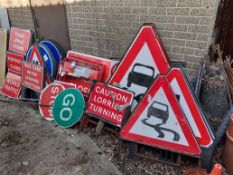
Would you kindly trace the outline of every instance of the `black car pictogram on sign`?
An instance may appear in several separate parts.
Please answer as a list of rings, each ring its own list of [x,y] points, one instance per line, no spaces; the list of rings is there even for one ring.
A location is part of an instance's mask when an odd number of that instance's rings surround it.
[[[153,82],[154,78],[154,74],[155,72],[153,67],[151,66],[144,65],[139,63],[136,63],[133,67],[132,71],[130,72],[128,76],[127,87],[131,87],[132,82],[133,83],[144,87],[149,87]],[[144,73],[138,71],[137,69],[139,69],[143,70]],[[148,72],[148,74],[144,74],[146,73]]]

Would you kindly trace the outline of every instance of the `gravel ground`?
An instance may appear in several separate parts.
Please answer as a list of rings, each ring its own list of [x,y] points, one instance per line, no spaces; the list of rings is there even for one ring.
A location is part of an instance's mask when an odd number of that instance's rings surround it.
[[[151,148],[140,146],[139,153],[154,159],[152,160],[135,156],[133,160],[128,159],[128,147],[127,143],[120,141],[118,135],[112,133],[104,130],[102,134],[98,136],[95,135],[95,126],[91,124],[79,134],[77,132],[78,125],[71,129],[62,129],[58,127],[52,122],[41,120],[38,109],[25,103],[10,103],[0,102],[0,170],[1,174],[10,174],[8,175],[26,174],[73,174],[82,175],[87,174],[100,175],[117,174],[121,173],[127,175],[182,175],[185,170],[190,168],[197,167],[198,160],[182,156],[181,165],[177,166],[162,162],[158,158],[159,154]],[[223,147],[221,144],[215,153],[213,162],[221,163],[221,154]],[[214,120],[214,122],[215,129],[219,122]],[[111,165],[112,162],[115,166]],[[63,148],[61,145],[65,145]]]

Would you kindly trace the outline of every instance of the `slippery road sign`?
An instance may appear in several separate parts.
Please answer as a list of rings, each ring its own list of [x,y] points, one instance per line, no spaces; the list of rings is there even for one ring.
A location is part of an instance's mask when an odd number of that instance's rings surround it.
[[[121,138],[127,140],[147,145],[180,153],[189,155],[195,157],[200,157],[201,151],[193,134],[191,129],[188,124],[183,113],[175,96],[165,76],[160,75],[154,82],[141,101],[133,112],[128,121],[123,128],[121,132]]]
[[[201,111],[201,107],[199,106],[196,98],[190,87],[189,83],[186,79],[185,76],[180,68],[172,68],[167,75],[167,78],[169,82],[172,89],[176,96],[179,96],[179,103],[189,123],[200,146],[205,147],[209,147],[213,142],[213,134],[208,123],[206,119],[203,111]]]
[[[158,74],[166,74],[170,68],[169,64],[169,60],[157,33],[153,25],[144,25],[141,29],[136,37],[134,41],[116,70],[110,79],[109,84],[120,87],[126,89],[135,93],[135,96],[143,95],[153,82]]]

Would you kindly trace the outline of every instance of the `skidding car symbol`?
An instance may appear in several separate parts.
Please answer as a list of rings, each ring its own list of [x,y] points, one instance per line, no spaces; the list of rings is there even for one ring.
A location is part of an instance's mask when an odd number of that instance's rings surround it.
[[[150,118],[152,116],[153,116],[162,120],[162,122],[164,125],[167,121],[169,116],[168,105],[155,101],[154,101],[148,109],[147,117]],[[159,107],[161,108],[158,108]]]
[[[149,107],[147,115],[147,118],[144,118],[142,121],[143,124],[153,128],[159,135],[157,136],[160,138],[164,138],[165,136],[164,131],[167,132],[171,133],[175,136],[173,136],[173,141],[177,141],[177,143],[180,139],[180,137],[178,133],[171,129],[166,128],[161,125],[167,124],[166,123],[169,117],[169,114],[168,105],[155,101],[154,101],[150,107]],[[158,118],[162,120],[162,123],[154,124],[150,123],[149,119],[150,121],[151,116],[157,118]]]
[[[132,71],[129,73],[128,78],[127,87],[131,87],[132,82],[133,83],[144,87],[148,87],[153,83],[154,77],[154,68],[150,66],[145,65],[138,63],[136,63],[133,67]],[[140,69],[143,70],[144,73],[143,73],[136,71],[136,69]],[[146,73],[148,72],[148,74],[144,74]]]

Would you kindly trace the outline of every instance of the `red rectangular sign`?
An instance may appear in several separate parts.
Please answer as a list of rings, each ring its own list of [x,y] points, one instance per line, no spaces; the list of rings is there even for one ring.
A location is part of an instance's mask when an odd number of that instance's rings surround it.
[[[11,28],[10,32],[9,49],[11,51],[15,51],[13,52],[19,53],[23,55],[27,55],[26,54],[29,48],[31,38],[31,34],[30,30],[24,30],[12,27]]]
[[[7,58],[8,72],[10,72],[14,73],[18,75],[21,75],[21,63],[24,59],[24,56],[22,55],[10,52],[7,52],[6,54]]]
[[[3,85],[2,88],[1,93],[7,96],[12,98],[16,98],[20,96],[19,95],[21,90],[21,77],[15,74],[8,72]]]
[[[125,116],[126,111],[126,107],[131,106],[133,100],[134,94],[132,93],[119,88],[102,83],[99,82],[95,84],[95,85],[91,92],[88,102],[86,113],[90,115],[91,116],[99,118],[112,124],[121,127],[123,119]]]
[[[23,61],[22,64],[22,80],[21,85],[29,88],[35,91],[40,92],[43,90],[44,86],[44,67],[39,65],[34,64],[29,62]]]
[[[89,93],[90,93],[90,89],[92,85],[92,80],[102,81],[103,80],[103,76],[104,66],[95,62],[94,60],[86,60],[82,58],[77,58],[71,57],[73,58],[65,58],[65,59],[62,65],[59,70],[59,75],[58,79],[65,82],[73,83],[77,85],[77,89],[80,90],[85,97],[88,97]]]

